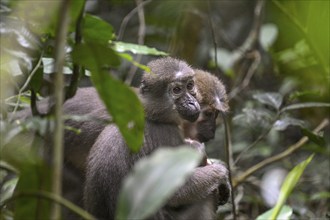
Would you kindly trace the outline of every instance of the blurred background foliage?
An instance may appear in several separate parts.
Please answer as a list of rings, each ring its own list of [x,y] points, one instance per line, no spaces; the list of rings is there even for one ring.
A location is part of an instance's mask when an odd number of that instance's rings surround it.
[[[225,83],[230,100],[230,111],[227,116],[230,123],[232,146],[231,163],[234,180],[238,181],[248,169],[270,157],[291,148],[306,134],[311,141],[300,145],[294,152],[257,170],[237,184],[235,190],[235,200],[240,219],[255,218],[275,205],[284,178],[293,167],[313,153],[314,157],[287,202],[293,211],[291,219],[329,218],[330,186],[329,158],[330,150],[329,105],[330,101],[329,0],[298,1],[276,0],[263,1],[253,0],[186,1],[170,0],[163,1],[139,0],[89,0],[84,1],[72,1],[69,30],[67,41],[64,72],[68,94],[78,86],[91,86],[91,77],[96,87],[102,87],[102,79],[92,78],[87,70],[76,79],[75,74],[75,61],[90,70],[96,67],[89,63],[91,54],[112,73],[108,82],[124,81],[127,85],[138,86],[141,74],[146,68],[142,65],[159,55],[168,55],[185,60],[194,67],[210,71]],[[17,182],[17,167],[24,181],[17,185],[18,188],[33,188],[33,177],[29,168],[47,173],[38,162],[31,162],[34,154],[23,163],[17,162],[17,151],[13,146],[17,145],[22,130],[37,131],[43,135],[46,129],[42,119],[27,120],[23,128],[7,118],[7,113],[30,105],[34,93],[40,98],[50,94],[54,76],[53,72],[56,28],[59,20],[58,13],[59,1],[24,1],[0,0],[1,28],[1,143],[1,203],[10,196]],[[224,139],[224,126],[220,121],[214,140],[207,143],[208,157],[225,160]],[[118,98],[123,105],[132,106],[136,99],[127,97],[123,86],[123,94]],[[219,208],[219,219],[230,218],[230,204]],[[97,45],[98,51],[77,45],[88,41]],[[79,31],[80,12],[84,7],[84,31]],[[312,130],[323,122],[322,132],[313,135]],[[33,141],[38,146],[39,139]],[[24,179],[24,175],[32,179]]]

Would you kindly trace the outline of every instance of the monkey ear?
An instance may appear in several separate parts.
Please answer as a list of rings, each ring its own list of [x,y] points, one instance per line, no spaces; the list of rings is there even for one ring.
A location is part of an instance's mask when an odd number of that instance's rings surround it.
[[[220,97],[215,97],[214,100],[213,107],[219,111],[224,112],[227,110],[225,109],[221,100],[221,99],[218,98]]]

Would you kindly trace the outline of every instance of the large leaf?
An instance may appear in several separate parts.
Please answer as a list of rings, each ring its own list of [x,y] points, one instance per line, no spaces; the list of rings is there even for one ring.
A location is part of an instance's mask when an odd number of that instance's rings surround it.
[[[148,47],[144,45],[140,45],[122,42],[116,41],[112,41],[114,42],[111,42],[113,49],[118,52],[130,52],[134,54],[153,55],[160,55],[167,56],[168,54],[162,51],[156,50],[158,49]]]
[[[283,97],[281,94],[277,93],[264,93],[260,94],[257,94],[253,95],[253,99],[254,98],[260,102],[264,104],[268,105],[275,108],[277,110],[279,110],[280,106],[282,105]]]
[[[300,103],[294,104],[287,106],[282,109],[281,108],[281,112],[285,112],[285,111],[301,109],[305,108],[309,108],[324,107],[330,107],[330,103],[311,102],[306,102],[308,103]]]
[[[45,164],[37,154],[38,150],[41,146],[41,140],[35,137],[33,149],[37,150],[32,150],[26,140],[26,136],[21,135],[18,136],[8,144],[1,147],[1,155],[3,158],[3,160],[18,170],[19,174],[19,179],[15,189],[15,193],[18,193],[30,190],[36,191],[41,190],[49,190],[50,186],[50,171],[49,167]],[[39,219],[44,218],[49,215],[49,203],[34,197],[18,197],[14,202],[14,214],[15,219],[26,219],[28,215],[29,219]]]
[[[281,220],[290,220],[291,215],[292,217],[293,212],[292,208],[288,206],[284,205],[286,206],[283,206],[277,218]],[[271,218],[271,215],[274,209],[275,208],[273,208],[258,216],[256,220],[266,220]]]
[[[143,141],[144,123],[144,112],[143,107],[135,93],[126,85],[122,82],[114,78],[102,68],[106,65],[114,66],[119,64],[119,58],[111,48],[103,47],[97,44],[83,44],[75,47],[72,53],[73,61],[89,69],[92,73],[91,78],[95,87],[97,90],[107,109],[111,115],[114,123],[116,123],[121,133],[125,139],[130,149],[136,152],[141,146]]]
[[[97,43],[105,45],[107,45],[109,41],[110,40],[114,37],[113,30],[112,26],[108,23],[98,17],[87,14],[86,14],[84,18],[83,33],[83,34],[85,41],[93,43]]]
[[[198,164],[202,156],[192,149],[185,147],[180,147],[178,148],[162,148],[158,150],[149,157],[141,160],[136,164],[132,172],[125,180],[122,191],[120,193],[116,219],[145,219],[154,213],[165,204],[165,203],[184,182],[188,176]]]
[[[276,219],[278,216],[282,208],[293,189],[297,183],[306,167],[311,161],[313,157],[313,155],[307,158],[307,159],[296,166],[287,176],[283,183],[277,203],[274,208],[270,219]]]

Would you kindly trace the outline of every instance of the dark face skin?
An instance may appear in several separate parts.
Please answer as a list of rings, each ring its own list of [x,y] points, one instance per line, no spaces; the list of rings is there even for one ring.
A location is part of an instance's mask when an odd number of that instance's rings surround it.
[[[183,124],[183,128],[185,137],[188,137],[192,139],[197,140],[201,142],[206,142],[214,138],[216,127],[216,120],[219,113],[219,110],[207,106],[207,107],[202,108],[201,113],[198,118],[196,122],[192,123],[186,122]]]
[[[179,114],[181,118],[182,118],[191,122],[193,122],[197,120],[199,116],[200,112],[200,106],[196,99],[196,89],[192,77],[188,77],[185,79],[183,79],[179,81],[172,82],[169,86],[169,93],[172,97],[174,101],[175,107]]]

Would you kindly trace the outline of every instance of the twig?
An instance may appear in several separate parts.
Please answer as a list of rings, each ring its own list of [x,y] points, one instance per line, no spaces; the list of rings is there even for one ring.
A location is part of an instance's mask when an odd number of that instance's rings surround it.
[[[246,88],[249,84],[261,61],[261,57],[259,51],[256,50],[252,53],[254,57],[255,58],[248,71],[246,75],[241,84],[232,90],[228,95],[228,100],[230,100],[236,96],[239,93]]]
[[[144,2],[141,0],[135,0],[137,5],[137,9],[136,7],[138,13],[139,23],[140,23],[138,33],[138,43],[139,45],[143,45],[144,44],[145,32],[146,29],[144,12],[143,5]],[[131,85],[133,78],[138,67],[136,65],[132,65],[125,80],[126,84]],[[140,63],[142,58],[142,54],[138,54],[136,58],[136,62]]]
[[[240,53],[241,57],[237,59],[239,60],[250,53],[255,59],[253,63],[251,65],[248,71],[248,72],[240,85],[235,88],[230,92],[228,96],[228,100],[231,100],[233,98],[240,92],[248,86],[252,77],[260,64],[261,60],[261,56],[259,51],[255,48],[257,44],[260,33],[260,32],[262,21],[263,10],[265,2],[264,0],[258,0],[254,11],[254,22],[252,26],[252,30],[250,31],[249,35],[243,44],[238,50],[238,51],[242,52]],[[253,52],[248,52],[251,51]]]
[[[79,79],[81,76],[82,68],[80,65],[76,64],[74,64],[73,67],[73,72],[71,77],[70,84],[67,90],[65,97],[66,100],[74,96],[78,87]],[[75,34],[75,45],[77,45],[81,44],[82,38],[82,24],[84,12],[85,4],[85,0],[84,3],[81,9],[79,16],[77,20]]]
[[[33,77],[37,71],[40,65],[42,60],[42,55],[43,55],[42,53],[38,61],[38,62],[27,79],[24,84],[19,91],[17,97],[17,99],[14,110],[13,111],[9,120],[10,121],[12,121],[18,108],[20,98],[24,90],[26,89],[30,82]]]
[[[120,40],[122,40],[126,27],[128,22],[132,17],[139,9],[139,7],[142,7],[151,2],[153,0],[147,0],[143,2],[140,2],[142,3],[135,8],[125,16],[122,22],[119,30],[117,39]]]
[[[270,164],[280,160],[290,155],[301,147],[309,140],[308,137],[305,136],[302,138],[296,143],[292,145],[286,150],[276,155],[266,159],[255,165],[251,167],[242,174],[235,178],[234,179],[233,184],[234,188],[236,187],[249,177],[250,175]],[[317,133],[321,131],[323,129],[329,124],[329,120],[328,119],[324,119],[313,131],[313,133]]]
[[[242,150],[242,151],[236,158],[234,162],[234,164],[238,164],[237,163],[243,155],[258,143],[270,132],[274,125],[274,124],[277,120],[279,116],[279,115],[278,113],[273,121],[272,119],[272,122],[270,126],[260,135],[259,136],[255,141]]]
[[[53,165],[52,182],[53,182],[51,190],[53,194],[57,196],[61,196],[62,180],[63,156],[63,142],[64,130],[62,106],[64,98],[64,83],[63,68],[65,60],[65,50],[66,38],[68,31],[69,21],[70,17],[69,12],[70,5],[70,0],[62,0],[61,3],[59,13],[59,20],[56,32],[55,45],[55,67],[54,65],[55,79],[54,91],[55,99],[55,126],[54,137],[53,160]],[[60,219],[61,213],[61,207],[57,203],[53,203],[51,211],[51,219]]]
[[[222,112],[221,111],[224,123],[225,129],[225,140],[226,158],[227,161],[226,161],[228,168],[228,174],[230,187],[231,193],[232,212],[233,216],[233,220],[236,220],[236,207],[234,191],[232,177],[231,172],[233,163],[232,160],[232,148],[231,137],[229,128],[228,124],[228,120],[226,119],[226,115]]]
[[[216,67],[217,72],[218,70],[218,76],[220,73],[220,71],[218,63],[217,52],[218,45],[217,42],[215,35],[214,27],[213,24],[211,16],[211,13],[210,0],[207,1],[208,5],[208,10],[209,12],[207,18],[208,16],[208,22],[210,27],[212,39],[213,40],[214,52],[214,59]]]

